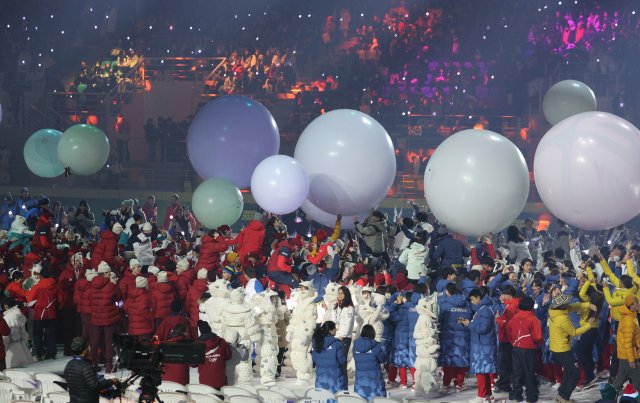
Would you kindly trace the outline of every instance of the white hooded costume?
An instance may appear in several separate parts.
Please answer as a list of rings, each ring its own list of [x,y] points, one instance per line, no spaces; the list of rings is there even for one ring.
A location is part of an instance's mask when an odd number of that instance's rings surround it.
[[[372,325],[376,333],[375,340],[380,343],[383,341],[384,325],[382,321],[388,319],[389,313],[385,306],[386,299],[384,295],[372,293],[371,300],[375,302],[376,308],[371,304],[365,304],[358,306],[357,315],[358,320],[362,322],[362,326],[369,324]],[[361,328],[358,328],[358,337],[360,337]]]
[[[325,288],[325,294],[323,298],[326,309],[321,304],[317,305],[318,324],[322,324],[327,321],[333,321],[335,316],[333,311],[338,300],[338,292],[340,287],[341,286],[337,283],[330,282]]]
[[[419,314],[419,318],[416,324],[413,335],[416,341],[416,352],[417,358],[415,364],[415,370],[414,379],[416,396],[426,396],[431,393],[438,393],[439,389],[436,379],[436,374],[438,370],[438,366],[437,359],[439,355],[438,335],[437,324],[438,317],[434,312],[434,304],[438,305],[431,298],[423,298],[417,304],[416,309]]]
[[[30,364],[34,362],[33,358],[27,346],[28,338],[28,334],[25,326],[27,319],[21,312],[17,306],[15,306],[4,312],[3,317],[7,324],[11,328],[11,333],[7,336],[3,336],[3,340],[6,353],[6,368],[14,368]]]
[[[277,292],[269,289],[257,295],[261,297],[262,302],[256,307],[259,311],[257,317],[258,323],[260,327],[260,349],[261,363],[260,368],[261,384],[270,386],[275,384],[275,377],[277,372],[278,338],[276,325],[279,319],[283,318],[284,312],[287,308],[281,305]],[[270,299],[275,296],[275,305]]]
[[[289,326],[287,328],[287,341],[290,341],[291,356],[291,360],[293,367],[297,374],[297,380],[296,385],[306,386],[310,384],[312,377],[313,366],[311,352],[313,334],[316,328],[317,312],[316,305],[314,301],[317,295],[312,282],[306,281],[301,283],[297,293],[297,304],[293,311]]]
[[[230,302],[223,307],[221,314],[221,322],[223,329],[232,328],[238,332],[239,336],[239,343],[245,345],[251,352],[252,346],[252,342],[258,342],[262,336],[258,332],[258,327],[253,313],[249,307],[244,304],[245,297],[244,288],[237,288],[230,292]],[[241,361],[236,367],[236,383],[252,385],[253,375],[250,357],[245,361]],[[214,299],[213,296],[204,304],[207,304]]]
[[[211,297],[204,304],[204,310],[208,319],[208,322],[213,332],[218,335],[224,334],[224,330],[222,326],[221,316],[223,308],[228,304],[229,288],[229,282],[223,279],[219,279],[209,285],[209,290]]]

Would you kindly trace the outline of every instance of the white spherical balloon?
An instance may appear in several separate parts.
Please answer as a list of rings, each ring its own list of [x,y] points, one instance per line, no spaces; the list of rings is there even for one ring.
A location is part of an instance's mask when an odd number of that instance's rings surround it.
[[[193,194],[192,201],[192,209],[195,216],[204,226],[211,229],[216,228],[222,225],[232,225],[239,219],[242,213],[244,205],[244,200],[239,188],[235,184],[229,180],[224,178],[210,178],[199,185]]]
[[[519,149],[507,138],[491,131],[470,129],[459,132],[449,137],[436,148],[427,165],[424,178],[424,187],[427,204],[439,221],[447,225],[450,230],[466,235],[474,236],[500,231],[512,223],[521,212],[527,200],[529,192],[529,174],[525,160]]]
[[[71,127],[64,132],[58,143],[57,150],[58,158],[63,167],[70,168],[70,172],[77,175],[90,175],[95,173],[103,167],[109,156],[110,148],[108,139],[104,133],[98,128],[92,125],[80,124]]]
[[[307,197],[309,189],[309,180],[306,172],[303,166],[295,159],[291,157],[283,155],[276,155],[267,158],[260,162],[255,169],[251,178],[251,192],[257,203],[261,207],[266,211],[275,214],[287,214],[292,212],[299,208]]]
[[[586,230],[599,230],[612,228],[628,221],[640,213],[640,131],[627,121],[614,115],[603,112],[587,112],[570,117],[548,131],[539,143],[534,160],[534,170],[537,189],[542,200],[551,213],[570,224]]]
[[[550,124],[554,125],[571,116],[585,112],[596,111],[597,107],[596,97],[592,90],[585,84],[579,81],[573,80],[564,80],[553,85],[544,96],[543,107],[544,114]]]
[[[309,177],[310,185],[308,199],[315,205],[330,214],[354,215],[370,209],[378,205],[392,186],[396,171],[396,163],[394,149],[391,139],[383,127],[371,117],[358,111],[342,109],[332,111],[318,117],[305,129],[297,143],[294,156],[304,167]]]
[[[330,214],[323,211],[314,205],[309,200],[305,200],[301,207],[302,211],[307,215],[307,218],[317,222],[327,227],[334,227],[337,219],[337,215]],[[353,220],[353,216],[343,216],[341,222],[341,230],[351,230],[355,228]],[[367,211],[356,215],[361,223],[369,214],[369,211]]]

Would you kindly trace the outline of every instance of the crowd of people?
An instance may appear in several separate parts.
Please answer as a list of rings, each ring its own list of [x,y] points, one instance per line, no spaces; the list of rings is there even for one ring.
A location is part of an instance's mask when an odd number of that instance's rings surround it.
[[[581,229],[574,236],[570,227],[558,219],[554,238],[535,228],[530,218],[521,229],[511,225],[505,233],[483,235],[469,248],[431,215],[414,203],[414,217],[391,219],[376,209],[361,223],[354,217],[354,231],[341,231],[342,217],[338,215],[334,229],[322,228],[309,235],[290,234],[280,218],[256,213],[248,226],[235,236],[227,225],[205,231],[175,194],[161,219],[153,195],[142,205],[136,200],[124,200],[119,208],[94,215],[85,200],[67,214],[60,204],[43,196],[36,202],[25,187],[16,201],[8,194],[1,209],[0,255],[2,259],[0,332],[4,337],[4,367],[15,367],[56,358],[56,322],[63,322],[64,355],[78,357],[98,372],[115,373],[113,334],[122,332],[143,339],[175,340],[188,339],[203,342],[214,357],[198,367],[199,382],[216,388],[234,384],[251,384],[256,374],[262,384],[271,385],[283,378],[282,363],[288,353],[299,385],[310,385],[315,375],[315,386],[335,392],[346,389],[350,378],[355,377],[354,391],[367,399],[386,395],[387,388],[409,388],[425,395],[465,391],[465,374],[477,376],[479,403],[508,395],[511,401],[537,402],[541,387],[557,388],[556,402],[567,403],[575,390],[587,390],[600,378],[603,398],[612,401],[627,381],[639,388],[640,329],[636,320],[640,279],[636,273],[640,239],[634,228],[621,226],[593,239]],[[189,365],[170,364],[162,380],[189,384]]]

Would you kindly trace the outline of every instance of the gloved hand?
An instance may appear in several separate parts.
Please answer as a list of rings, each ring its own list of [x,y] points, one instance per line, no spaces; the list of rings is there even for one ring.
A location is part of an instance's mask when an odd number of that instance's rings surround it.
[[[292,338],[293,337],[291,333],[287,333],[286,337],[286,341],[289,342],[291,342]]]
[[[306,345],[308,341],[308,337],[306,336],[302,336],[300,343],[300,345]]]

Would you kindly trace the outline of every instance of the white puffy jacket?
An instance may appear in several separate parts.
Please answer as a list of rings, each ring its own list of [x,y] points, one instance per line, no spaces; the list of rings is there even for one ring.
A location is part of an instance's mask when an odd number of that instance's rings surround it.
[[[423,244],[415,242],[405,249],[399,258],[400,263],[405,264],[408,272],[408,279],[416,280],[420,279],[419,272],[426,274],[427,270],[425,264],[425,262],[428,257],[428,252]]]

